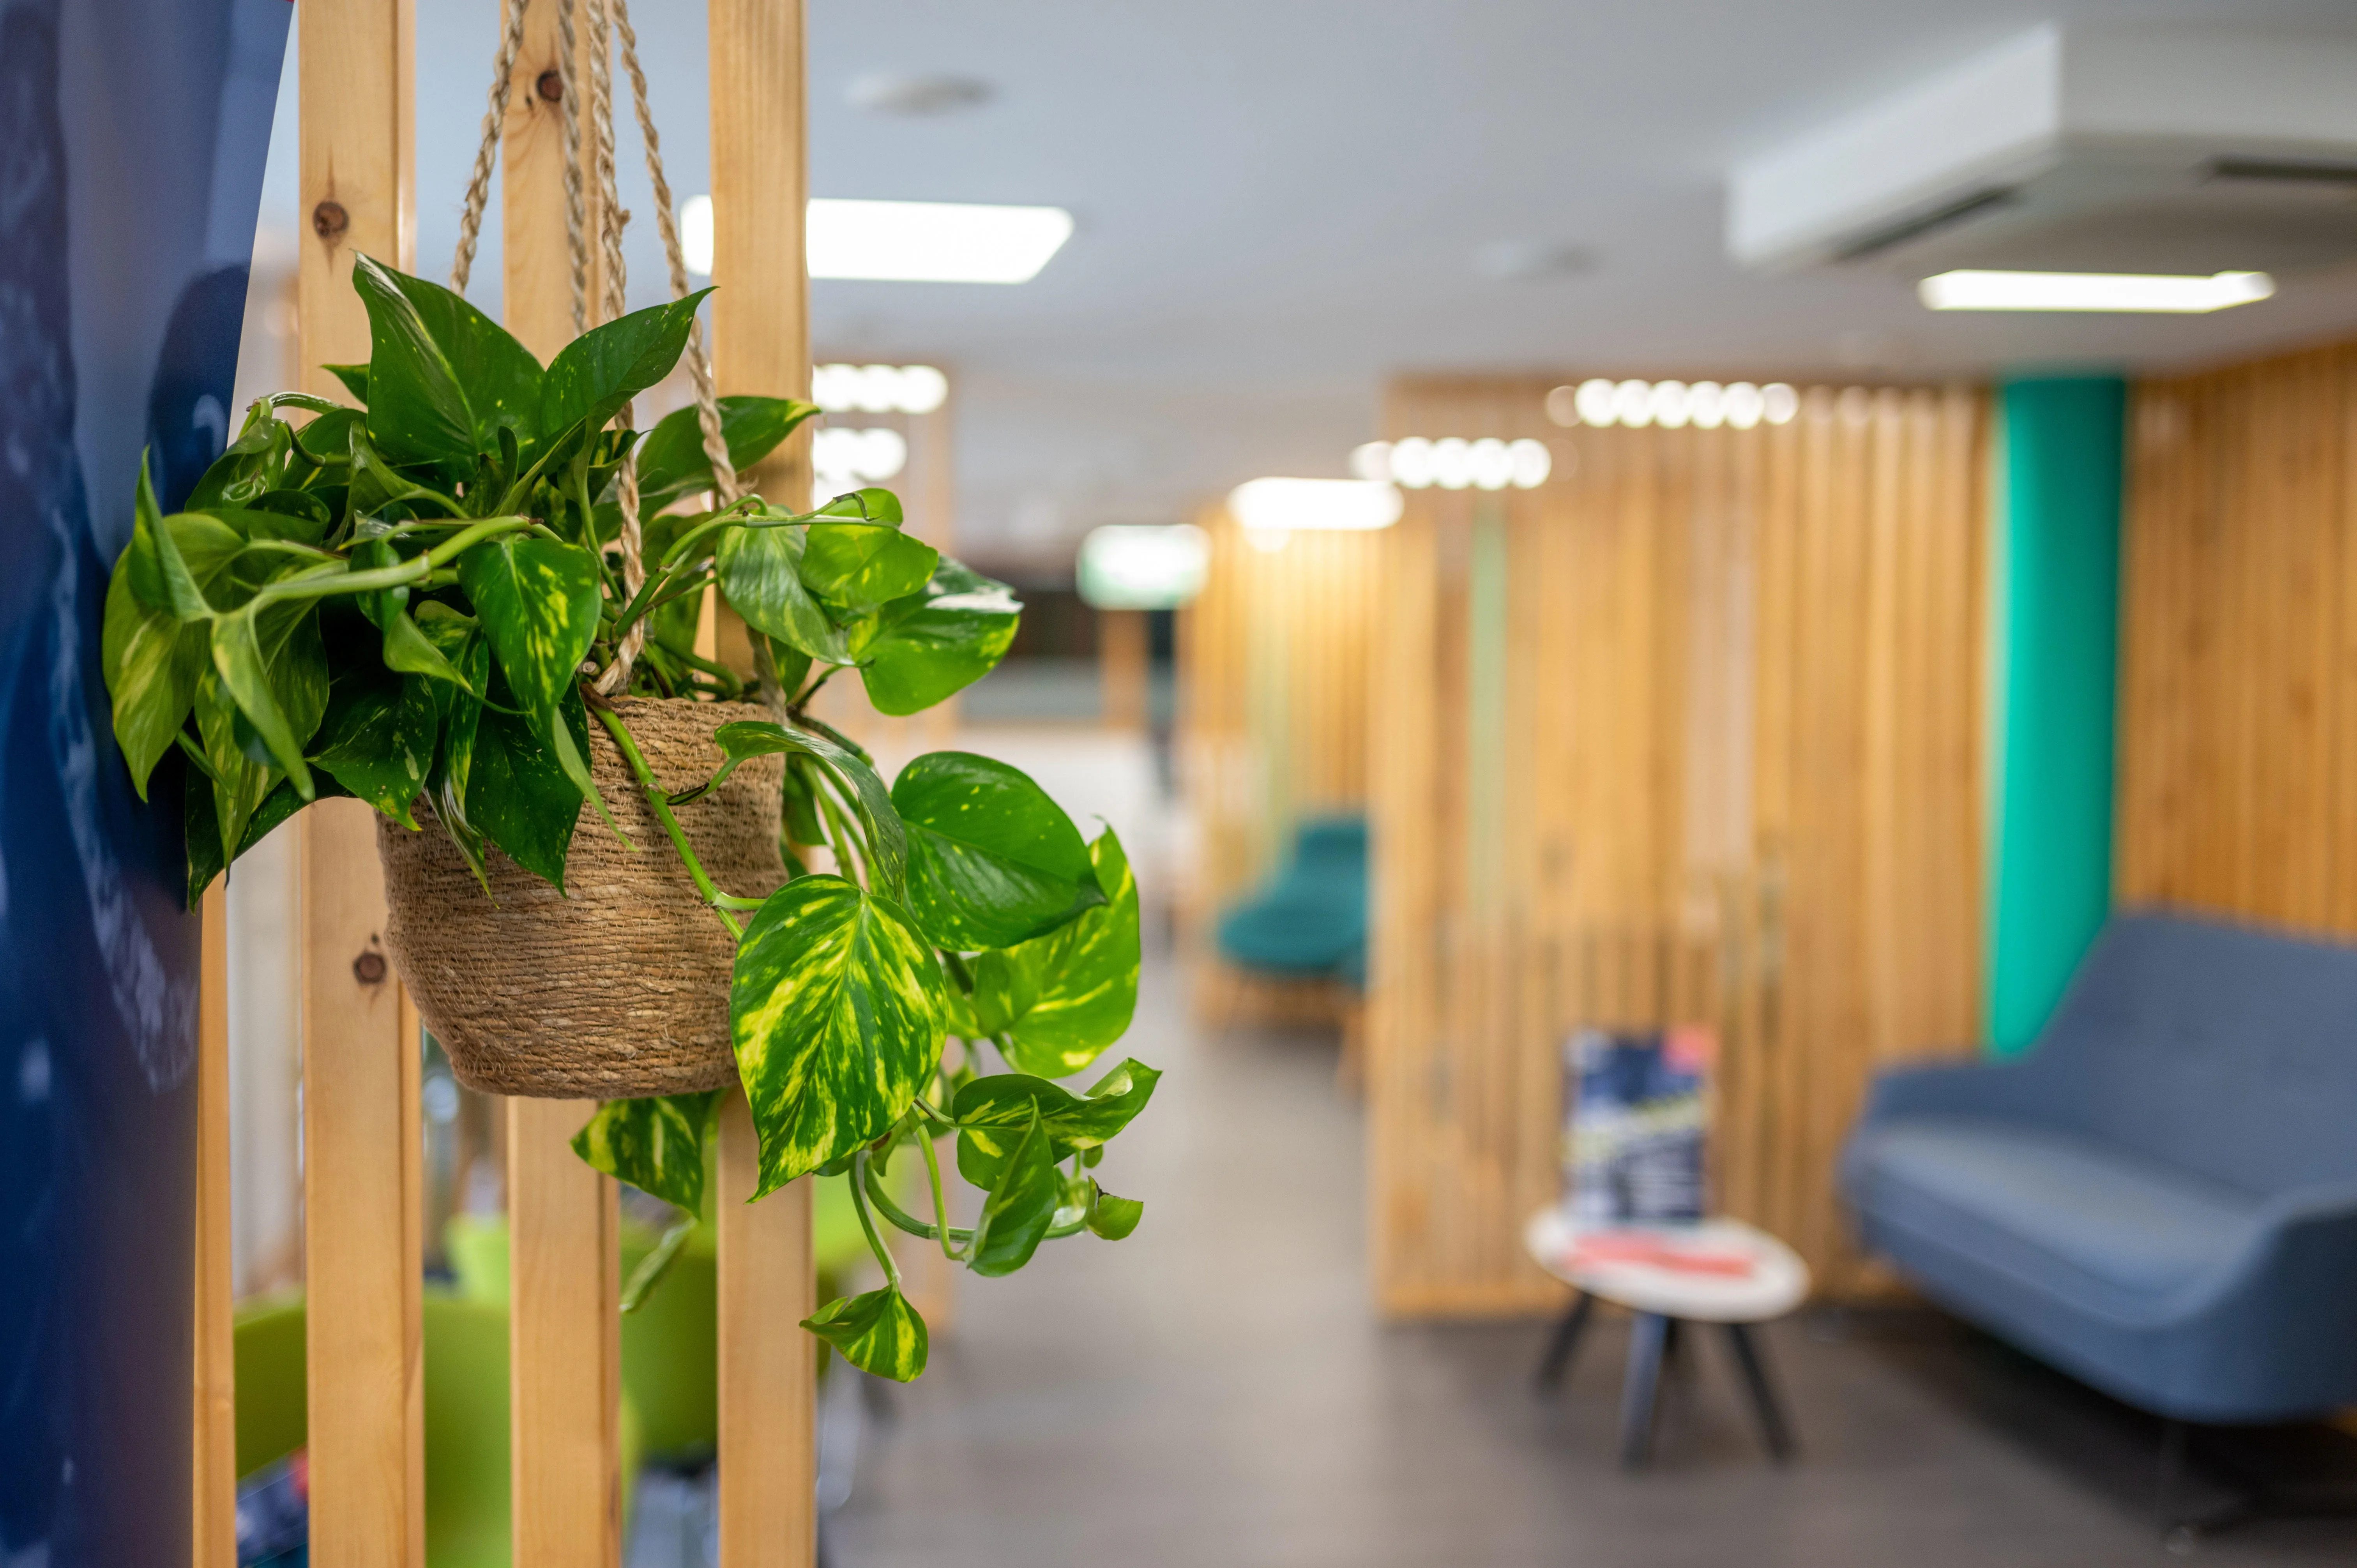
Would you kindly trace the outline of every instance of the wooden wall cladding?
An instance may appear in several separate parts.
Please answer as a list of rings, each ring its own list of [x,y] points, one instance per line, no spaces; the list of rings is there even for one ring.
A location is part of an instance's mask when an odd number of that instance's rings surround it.
[[[2357,343],[2347,343],[2200,374],[2141,381],[2134,388],[2126,511],[2115,883],[2121,902],[2187,905],[2260,922],[2344,936],[2357,931]]]
[[[1178,617],[1181,703],[1178,740],[1179,768],[1196,843],[1181,862],[1180,921],[1190,932],[1267,871],[1278,857],[1295,822],[1325,811],[1363,811],[1367,796],[1369,648],[1382,537],[1369,533],[1298,532],[1274,552],[1257,548],[1222,510],[1198,519],[1211,539],[1211,562],[1204,591]]]
[[[1812,389],[1792,423],[1747,430],[1553,428],[1542,413],[1546,381],[1419,381],[1399,383],[1388,402],[1390,434],[1541,438],[1555,451],[1555,477],[1533,491],[1410,491],[1407,516],[1388,533],[1371,665],[1382,721],[1372,733],[1377,904],[1371,1044],[1371,1217],[1377,1296],[1389,1312],[1423,1316],[1530,1310],[1559,1293],[1523,1258],[1523,1221],[1558,1193],[1562,1042],[1575,1027],[1709,1024],[1720,1036],[1714,1179],[1720,1207],[1792,1240],[1835,1292],[1861,1282],[1834,1194],[1834,1161],[1874,1065],[1888,1058],[1967,1047],[1978,1035],[1986,397],[1977,390]]]

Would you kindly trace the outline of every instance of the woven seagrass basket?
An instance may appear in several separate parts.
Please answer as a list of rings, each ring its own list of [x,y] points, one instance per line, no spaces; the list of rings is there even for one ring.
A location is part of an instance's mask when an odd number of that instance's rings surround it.
[[[417,833],[379,818],[379,840],[389,911],[385,945],[461,1082],[486,1092],[540,1098],[630,1098],[719,1088],[737,1082],[727,1011],[735,944],[708,908],[607,731],[592,720],[590,764],[600,793],[638,848],[626,847],[586,801],[570,846],[565,896],[491,847],[485,853],[490,898],[421,800]],[[786,880],[779,846],[782,762],[773,756],[742,764],[718,789],[673,811],[714,882],[728,893],[764,897]],[[774,716],[759,705],[621,699],[614,706],[660,782],[673,793],[704,782],[724,760],[711,735],[722,723]]]

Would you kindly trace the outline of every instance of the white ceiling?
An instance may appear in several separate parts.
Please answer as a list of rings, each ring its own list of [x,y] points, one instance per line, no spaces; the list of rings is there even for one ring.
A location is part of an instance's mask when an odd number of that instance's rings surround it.
[[[1522,0],[1198,0],[1183,6],[1073,0],[810,0],[813,195],[1061,204],[1079,219],[1076,237],[1032,284],[1010,286],[819,282],[812,290],[816,341],[828,357],[935,359],[957,374],[961,528],[974,554],[1056,553],[1099,521],[1170,520],[1256,473],[1340,474],[1348,446],[1372,435],[1381,382],[1397,370],[1600,370],[1708,374],[1968,373],[2051,365],[2153,366],[2234,355],[2357,327],[2357,269],[2285,281],[2276,300],[2205,318],[1932,316],[1901,279],[1745,275],[1724,259],[1721,177],[1730,164],[2042,20],[2206,23],[2357,34],[2351,0],[1717,0],[1606,5]],[[445,271],[494,43],[495,0],[418,0],[420,270]],[[676,190],[705,189],[704,15],[699,0],[641,0],[637,15]],[[977,111],[936,119],[885,119],[845,102],[852,79],[878,70],[951,70],[985,79],[997,95]],[[1531,283],[1482,278],[1473,254],[1499,240],[1575,244],[1596,257],[1586,274]],[[651,224],[634,225],[636,294],[660,287]],[[271,209],[292,223],[292,177],[274,159]]]

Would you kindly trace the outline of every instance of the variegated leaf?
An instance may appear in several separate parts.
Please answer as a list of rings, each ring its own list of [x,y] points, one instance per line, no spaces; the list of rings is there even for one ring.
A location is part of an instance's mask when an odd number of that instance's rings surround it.
[[[882,1135],[898,1121],[937,1061],[943,1039],[942,981],[932,951],[898,905],[839,877],[818,875],[795,879],[769,897],[748,925],[736,961],[730,999],[735,1053],[760,1143],[760,1196]]]
[[[561,695],[575,683],[578,669],[597,633],[601,605],[598,564],[585,549],[532,536],[504,535],[474,546],[458,558],[457,574],[521,708],[539,720],[553,713]]]
[[[594,1167],[694,1214],[701,1208],[705,1186],[705,1139],[723,1090],[607,1101],[571,1143],[576,1155]]]
[[[1006,1060],[1019,1072],[1056,1079],[1083,1069],[1127,1030],[1135,1011],[1141,957],[1138,893],[1125,852],[1110,827],[1090,847],[1098,882],[1109,901],[1050,933],[996,953],[985,953],[977,963],[975,1009],[994,1033],[1006,1033]]]
[[[902,770],[892,789],[892,800],[909,830],[909,906],[925,933],[941,946],[963,950],[1012,945],[1046,933],[1106,899],[1096,879],[1086,845],[1067,815],[1037,784],[1018,770],[995,759],[960,752],[936,752],[919,757]]]
[[[874,1292],[829,1301],[801,1326],[831,1345],[853,1365],[875,1375],[907,1383],[922,1374],[928,1359],[929,1338],[924,1321],[896,1287],[888,1285]]]

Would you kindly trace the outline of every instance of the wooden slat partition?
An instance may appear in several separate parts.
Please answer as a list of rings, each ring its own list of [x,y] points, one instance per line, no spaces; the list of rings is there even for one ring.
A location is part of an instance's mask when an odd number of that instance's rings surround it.
[[[1521,1257],[1522,1221],[1559,1190],[1560,1046],[1574,1028],[1707,1024],[1721,1036],[1715,1172],[1721,1207],[1784,1235],[1837,1291],[1859,1283],[1832,1194],[1832,1163],[1873,1063],[1887,1057],[1967,1046],[1976,1036],[1985,403],[1973,391],[1814,389],[1792,424],[1751,430],[1554,429],[1542,414],[1546,381],[1421,381],[1395,387],[1387,418],[1393,435],[1533,437],[1551,443],[1556,478],[1532,492],[1412,492],[1406,518],[1390,533],[1373,658],[1377,947],[1371,1026],[1372,1218],[1378,1296],[1398,1314],[1514,1312],[1546,1303],[1555,1292]]]
[[[371,809],[341,799],[317,803],[301,816],[306,1229],[312,1561],[322,1568],[418,1568],[424,1563],[419,1050],[381,940],[384,903]],[[341,399],[342,386],[317,366],[368,358],[369,326],[350,281],[353,255],[364,252],[405,268],[414,267],[414,16],[411,0],[306,0],[299,35],[301,209],[308,225],[298,274],[300,361],[307,390]]]
[[[194,1259],[194,1362],[192,1424],[193,1561],[197,1568],[234,1568],[237,1563],[229,1101],[228,928],[226,887],[217,881],[204,897],[201,909]]]
[[[719,1394],[719,1537],[722,1568],[810,1568],[815,1560],[814,1354],[798,1322],[814,1309],[809,1178],[751,1206],[759,1149],[741,1095],[731,1094],[722,1117],[718,1193]],[[715,363],[721,392],[808,396],[810,364],[803,222],[806,195],[803,7],[802,0],[712,0],[708,7],[715,248]],[[754,480],[766,493],[783,498],[808,493],[807,435],[802,434],[765,464]]]
[[[510,1339],[511,1525],[515,1568],[619,1568],[621,1548],[619,1344],[619,1219],[617,1183],[580,1162],[569,1141],[596,1111],[594,1101],[507,1101],[507,1187],[511,1244]],[[565,241],[563,142],[567,105],[538,91],[539,81],[562,66],[557,0],[529,0],[502,134],[502,303],[506,327],[545,363],[575,336],[569,254]],[[591,60],[589,28],[577,26],[576,79],[587,88]],[[601,258],[592,246],[587,297],[593,311],[602,296]],[[583,191],[591,232],[599,221],[596,181]],[[490,49],[502,21],[495,8],[487,14],[483,45]]]
[[[2282,927],[2346,936],[2357,932],[2357,343],[2343,343],[2204,372],[2141,381],[2134,388],[2125,553],[2115,886],[2122,902],[2174,904]]]
[[[1296,822],[1324,811],[1363,811],[1367,796],[1370,637],[1383,541],[1366,532],[1300,532],[1273,552],[1255,548],[1222,510],[1198,519],[1211,539],[1211,563],[1204,591],[1178,618],[1181,677],[1178,745],[1183,785],[1199,839],[1179,893],[1185,922],[1194,929],[1272,866]]]

